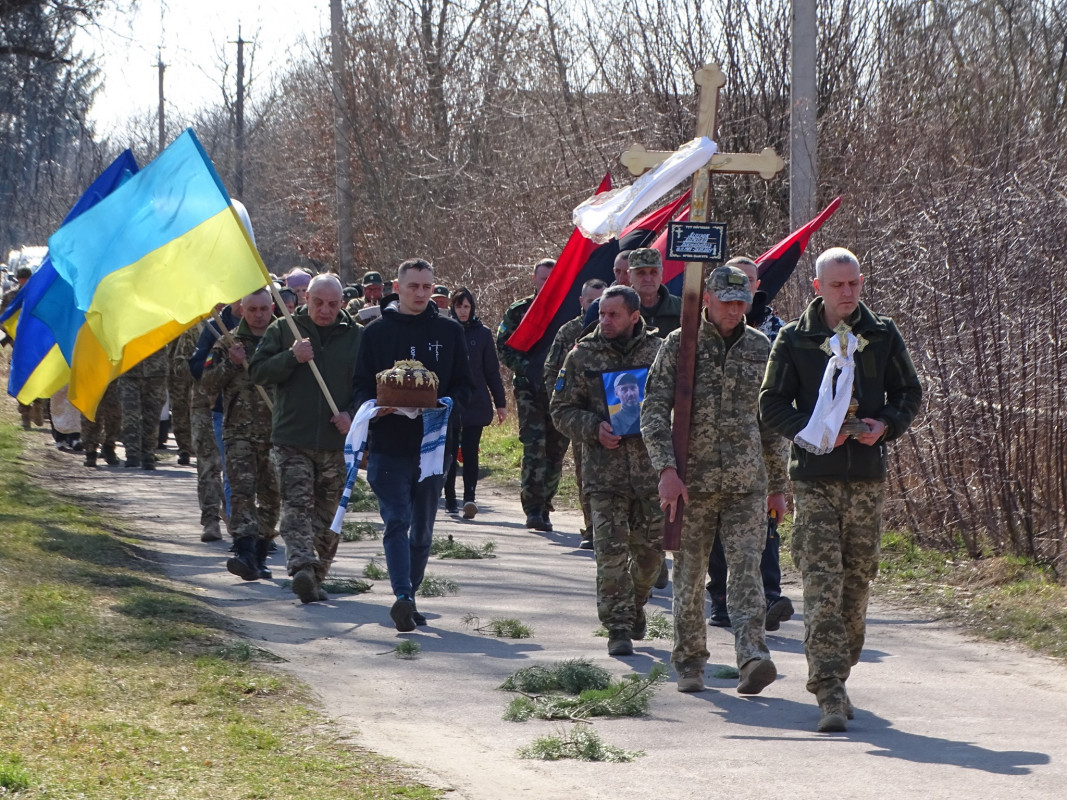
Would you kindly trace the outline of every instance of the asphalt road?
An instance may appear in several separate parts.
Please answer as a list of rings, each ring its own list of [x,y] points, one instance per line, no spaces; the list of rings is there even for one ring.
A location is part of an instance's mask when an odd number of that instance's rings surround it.
[[[620,675],[669,661],[670,641],[639,642],[631,658],[610,658],[603,638],[597,638],[592,553],[577,549],[578,516],[555,514],[556,533],[527,532],[516,499],[481,486],[481,513],[470,523],[439,513],[437,532],[472,544],[495,543],[497,558],[465,561],[431,559],[428,573],[458,582],[458,595],[418,600],[430,626],[399,635],[387,616],[392,600],[387,582],[376,582],[371,592],[304,606],[278,584],[285,576],[281,554],[271,559],[276,581],[244,583],[225,571],[228,542],[200,543],[194,469],[164,464],[155,473],[80,466],[80,457],[47,451],[44,468],[62,492],[91,496],[133,524],[172,579],[230,619],[253,642],[285,659],[281,667],[313,687],[330,717],[355,743],[415,767],[420,778],[465,800],[654,797],[670,800],[717,798],[1060,798],[1067,790],[1067,665],[1009,647],[980,641],[924,615],[873,605],[869,613],[867,648],[848,685],[857,713],[845,734],[816,734],[817,706],[804,688],[803,628],[799,614],[767,638],[780,678],[757,697],[739,697],[733,680],[706,679],[709,690],[692,696],[676,693],[672,679],[659,687],[648,717],[595,721],[594,726],[606,743],[646,754],[628,764],[520,760],[515,751],[541,735],[559,732],[576,723],[506,722],[500,717],[511,695],[496,688],[519,667],[583,657]],[[372,556],[385,565],[379,540],[342,544],[334,575],[357,577]],[[517,618],[534,630],[529,640],[499,639],[479,633],[462,621],[468,613],[484,623],[496,618]],[[708,628],[712,664],[734,664],[730,632]],[[402,640],[418,641],[422,652],[413,660],[400,660],[389,653]],[[670,614],[670,587],[653,597],[652,607]],[[784,588],[802,612],[795,575]],[[378,522],[374,513],[349,516]]]

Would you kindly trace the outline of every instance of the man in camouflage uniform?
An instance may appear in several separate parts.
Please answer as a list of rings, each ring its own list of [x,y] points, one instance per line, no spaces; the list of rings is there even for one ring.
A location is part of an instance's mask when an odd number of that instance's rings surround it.
[[[567,354],[571,350],[584,329],[583,320],[584,313],[591,303],[598,299],[607,287],[604,281],[595,278],[584,282],[579,296],[580,312],[576,318],[563,324],[554,338],[545,361],[544,374],[544,386],[553,388]],[[580,549],[593,549],[593,533],[592,518],[588,495],[583,490],[582,465],[582,443],[572,438],[571,447],[574,460],[578,492],[583,515],[584,526],[580,532],[581,538]]]
[[[213,417],[216,404],[221,409],[218,393],[205,391],[200,384],[204,363],[217,337],[214,322],[208,322],[194,328],[198,336],[192,348],[188,348],[188,340],[179,337],[180,345],[173,354],[174,358],[186,358],[193,381],[190,394],[190,423],[193,451],[196,458],[198,503],[201,511],[201,542],[221,541],[221,520],[225,507],[223,484],[223,457],[215,434]],[[240,319],[241,305],[237,302],[220,310],[224,323],[236,325]]]
[[[607,289],[600,298],[599,325],[580,339],[564,360],[551,401],[552,418],[560,430],[583,445],[583,488],[588,495],[592,513],[597,570],[597,601],[599,618],[609,632],[608,651],[611,656],[633,655],[632,639],[643,639],[646,631],[645,606],[663,562],[662,517],[656,497],[655,474],[641,438],[614,435],[610,421],[603,373],[630,373],[650,367],[662,342],[648,331],[640,315],[638,295],[630,287],[617,286]]]
[[[356,409],[351,406],[353,395],[353,376],[363,329],[342,309],[343,291],[339,279],[329,273],[313,277],[308,287],[307,302],[293,316],[301,337],[295,337],[285,318],[271,323],[250,363],[250,377],[256,384],[276,386],[272,419],[272,458],[278,473],[282,507],[280,532],[287,548],[287,572],[293,577],[292,590],[304,604],[329,599],[321,585],[334,561],[340,537],[329,529],[345,483],[344,442]],[[308,363],[313,358],[340,413],[333,414]]]
[[[167,382],[167,389],[170,405],[172,428],[178,450],[178,464],[184,466],[190,464],[190,455],[194,450],[192,441],[190,404],[192,387],[194,382],[189,368],[188,357],[193,350],[200,332],[197,325],[183,333],[167,346],[169,366]]]
[[[166,379],[168,368],[166,348],[162,347],[122,375],[119,380],[122,411],[122,439],[126,453],[126,468],[156,469],[154,449],[158,438],[160,415],[166,400]]]
[[[791,552],[802,577],[804,601],[805,649],[809,672],[806,688],[817,697],[821,714],[816,730],[823,732],[844,731],[854,711],[844,685],[862,652],[869,587],[878,570],[887,442],[903,435],[917,414],[921,400],[921,387],[902,337],[891,319],[877,315],[860,301],[863,279],[857,258],[845,248],[831,248],[816,259],[815,298],[798,320],[783,327],[774,343],[760,395],[760,416],[770,428],[793,442],[788,465],[796,502]],[[839,433],[843,407],[837,416],[827,413],[825,397],[847,391],[851,372],[851,392],[840,396],[858,401],[857,416],[868,430],[849,435]]]
[[[115,466],[120,463],[115,451],[115,440],[121,434],[122,418],[122,411],[120,395],[120,381],[111,381],[97,406],[95,421],[83,416],[81,422],[81,439],[85,455],[84,465],[88,467],[96,467],[98,457],[97,448],[100,447],[100,454],[108,465]]]
[[[790,599],[781,593],[780,543],[777,521],[768,521],[766,543],[761,560],[761,572],[767,606],[765,625],[766,630],[775,631],[794,614],[794,608]],[[766,334],[772,344],[783,324],[767,304],[766,294],[759,290],[758,266],[752,259],[741,256],[728,260],[725,265],[737,267],[746,274],[753,289],[753,302],[746,313],[746,324]],[[709,558],[707,588],[711,601],[709,624],[718,627],[731,627],[726,603],[727,563],[721,540],[716,539]]]
[[[651,248],[640,248],[630,252],[628,259],[630,284],[637,292],[641,300],[641,315],[650,329],[655,329],[657,335],[663,338],[680,327],[681,305],[681,298],[670,294],[662,282],[663,271],[661,255],[658,250]]]
[[[280,503],[277,476],[270,460],[271,412],[266,399],[250,378],[247,365],[272,321],[273,302],[269,290],[263,289],[242,298],[243,316],[231,338],[220,339],[206,361],[201,382],[203,389],[212,394],[221,392],[223,399],[223,436],[228,460],[231,465],[230,478],[231,493],[229,527],[234,540],[234,557],[227,560],[227,570],[245,580],[273,577],[265,564],[269,546],[275,535]]]
[[[672,438],[671,423],[681,330],[668,336],[649,373],[642,413],[642,434],[658,476],[661,507],[673,518],[680,498],[686,503],[679,550],[674,560],[674,594],[675,640],[671,661],[679,675],[677,689],[685,693],[704,690],[703,673],[708,658],[703,579],[714,537],[721,536],[729,565],[728,604],[734,628],[736,662],[740,671],[738,693],[757,694],[778,676],[764,640],[765,603],[759,567],[765,540],[764,509],[784,514],[786,482],[784,448],[773,432],[761,430],[757,410],[758,394],[770,348],[766,335],[744,325],[744,311],[753,298],[746,273],[726,265],[713,270],[707,281],[699,330],[688,457],[685,468],[689,486],[680,481]]]
[[[546,335],[524,353],[507,345],[508,340],[518,327],[555,265],[555,260],[543,259],[535,265],[533,273],[534,293],[513,303],[505,312],[497,331],[497,347],[501,360],[513,373],[513,381],[519,421],[519,437],[523,447],[520,498],[526,517],[525,527],[541,531],[553,531],[549,515],[553,509],[552,501],[558,489],[568,439],[555,428],[549,413],[549,392],[544,380],[544,364],[551,342]]]

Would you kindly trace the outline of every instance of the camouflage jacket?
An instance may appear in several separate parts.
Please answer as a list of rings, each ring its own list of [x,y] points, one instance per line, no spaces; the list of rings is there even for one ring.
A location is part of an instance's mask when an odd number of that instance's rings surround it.
[[[527,390],[537,393],[544,387],[544,364],[548,350],[552,343],[545,335],[525,353],[508,346],[507,341],[516,330],[532,304],[536,295],[532,294],[515,302],[505,311],[497,330],[496,345],[500,359],[513,373],[513,386],[519,390]]]
[[[602,378],[603,373],[651,366],[663,341],[651,334],[642,319],[635,328],[633,337],[626,342],[612,342],[601,335],[599,325],[590,333],[582,337],[567,355],[555,385],[550,407],[553,422],[559,430],[570,438],[583,444],[582,473],[584,491],[643,496],[656,494],[658,474],[653,468],[641,437],[624,437],[616,449],[608,449],[599,443],[598,433],[601,422],[609,421],[607,397]]]
[[[229,346],[220,339],[213,348],[205,362],[200,386],[209,396],[221,392],[223,400],[223,440],[240,440],[261,443],[269,443],[271,439],[271,411],[252,381],[246,368],[236,364],[229,358]],[[251,359],[263,338],[253,335],[243,318],[233,333],[235,339],[244,346],[247,360]],[[271,387],[265,390],[271,396]]]
[[[188,361],[196,347],[203,325],[197,324],[183,332],[179,337],[167,345],[167,355],[169,363],[169,375],[173,378],[184,378],[191,381],[192,377]]]
[[[554,386],[560,370],[569,351],[573,348],[583,329],[582,316],[578,317],[565,323],[559,328],[546,357],[544,368],[544,378],[545,386],[550,388]]]
[[[726,343],[712,322],[702,317],[699,331],[692,417],[685,481],[690,492],[783,493],[787,490],[785,443],[772,431],[761,426],[758,419],[758,397],[770,349],[768,337],[753,328],[743,326]],[[642,434],[657,475],[669,467],[677,467],[671,431],[680,330],[667,337],[649,373],[642,411]]]
[[[123,377],[138,378],[156,378],[165,379],[169,370],[166,345],[137,363],[125,373]]]

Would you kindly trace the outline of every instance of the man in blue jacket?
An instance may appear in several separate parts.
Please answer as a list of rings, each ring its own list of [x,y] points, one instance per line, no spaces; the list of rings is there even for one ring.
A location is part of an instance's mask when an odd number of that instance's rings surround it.
[[[389,613],[398,631],[408,632],[427,622],[417,610],[414,597],[424,577],[437,509],[449,464],[444,465],[444,473],[420,479],[420,457],[423,433],[423,422],[383,408],[369,429],[367,479],[378,500],[385,529],[382,542],[395,601]],[[376,375],[403,360],[418,360],[438,377],[438,397],[450,397],[453,404],[449,422],[447,454],[458,431],[464,407],[469,403],[473,386],[462,326],[441,314],[431,299],[436,283],[433,267],[423,259],[409,259],[399,266],[395,295],[382,298],[382,316],[366,329],[354,372],[354,407],[376,397]]]

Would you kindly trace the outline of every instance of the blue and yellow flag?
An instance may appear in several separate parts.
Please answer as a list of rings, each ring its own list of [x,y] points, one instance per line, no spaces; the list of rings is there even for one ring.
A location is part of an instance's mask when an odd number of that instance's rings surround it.
[[[14,340],[8,386],[9,393],[25,405],[39,397],[49,397],[68,382],[72,355],[77,335],[85,320],[84,313],[76,307],[73,289],[56,271],[48,256],[0,318],[0,323]],[[94,181],[72,208],[64,220],[65,225],[98,203],[139,170],[131,151],[126,150]]]
[[[69,399],[91,419],[108,382],[156,351],[210,313],[218,302],[232,302],[264,286],[270,278],[224,187],[194,133],[190,128],[136,175],[83,215],[62,226],[49,240],[50,254],[57,271],[73,288],[76,306],[85,312],[85,323],[77,337],[71,364]]]

